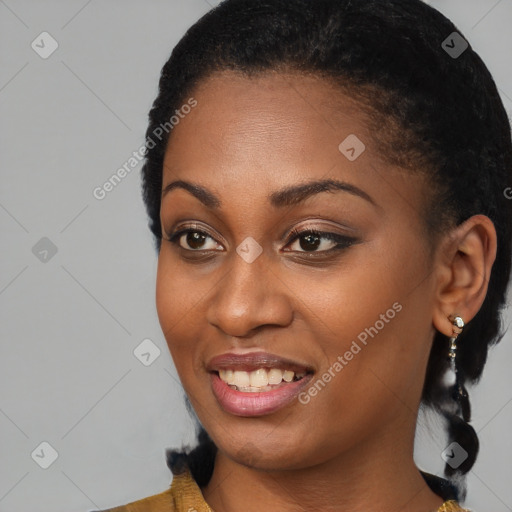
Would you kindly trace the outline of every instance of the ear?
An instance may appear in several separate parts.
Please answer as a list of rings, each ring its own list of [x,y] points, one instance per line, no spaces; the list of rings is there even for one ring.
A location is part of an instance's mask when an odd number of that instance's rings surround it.
[[[476,315],[484,301],[487,292],[491,269],[496,257],[497,237],[494,225],[490,219],[483,215],[475,215],[452,230],[440,244],[435,265],[437,274],[433,320],[434,327],[440,332],[448,336],[452,336],[453,332],[450,316],[460,316],[466,324]]]

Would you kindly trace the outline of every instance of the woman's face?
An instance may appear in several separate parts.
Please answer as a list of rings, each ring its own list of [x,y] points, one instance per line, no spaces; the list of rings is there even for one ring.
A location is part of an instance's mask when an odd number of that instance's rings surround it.
[[[357,103],[323,80],[296,75],[267,74],[251,78],[222,72],[203,82],[191,95],[198,103],[173,128],[166,152],[162,189],[179,180],[163,194],[161,212],[163,239],[159,256],[156,299],[159,319],[182,383],[197,415],[221,452],[237,462],[267,469],[301,468],[324,462],[362,446],[375,450],[385,442],[412,448],[414,425],[433,333],[432,308],[435,285],[435,267],[431,258],[422,217],[428,190],[420,176],[390,166],[381,160]],[[315,182],[324,183],[309,190],[299,187]],[[238,386],[233,390],[218,374]]]

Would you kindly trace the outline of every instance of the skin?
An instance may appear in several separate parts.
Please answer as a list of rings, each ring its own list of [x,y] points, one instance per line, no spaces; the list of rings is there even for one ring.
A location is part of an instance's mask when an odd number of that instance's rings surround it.
[[[480,214],[444,234],[433,248],[426,234],[424,215],[428,184],[421,175],[388,165],[376,150],[364,116],[349,96],[320,79],[292,74],[269,73],[249,78],[223,71],[204,80],[191,94],[199,103],[172,131],[166,153],[162,187],[177,179],[199,184],[216,195],[222,206],[209,209],[188,191],[177,187],[163,196],[161,210],[163,238],[158,264],[156,300],[159,319],[182,384],[199,418],[219,449],[211,482],[201,491],[215,512],[287,510],[428,512],[441,506],[443,500],[427,488],[413,460],[414,433],[426,366],[435,329],[451,335],[449,315],[458,314],[468,323],[482,305],[496,249],[496,234],[491,221]],[[282,410],[263,416],[246,418],[224,412],[213,395],[206,366],[210,358],[231,351],[266,351],[313,366],[318,379],[348,350],[358,334],[374,324],[397,302],[403,307],[306,406],[295,400]],[[293,206],[271,207],[267,195],[284,187],[324,178],[339,179],[363,190],[373,202],[345,191],[320,192]],[[307,240],[287,235],[294,226],[301,231],[313,228],[356,238],[353,244],[341,250],[321,253],[335,245],[323,237],[314,257],[308,251]],[[367,148],[355,161],[349,161],[337,147],[350,134],[356,134]],[[189,246],[185,235],[170,243],[168,235],[192,224],[209,235],[201,245]],[[264,251],[253,263],[247,263],[235,251],[247,236],[253,237]]]

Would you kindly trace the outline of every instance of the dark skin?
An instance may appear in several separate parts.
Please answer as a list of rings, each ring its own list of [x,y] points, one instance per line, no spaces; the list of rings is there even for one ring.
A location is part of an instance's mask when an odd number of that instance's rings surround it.
[[[156,301],[159,319],[180,378],[197,415],[219,449],[212,478],[202,493],[215,512],[283,510],[289,511],[426,512],[439,509],[443,501],[426,486],[413,460],[414,432],[428,357],[435,330],[451,336],[450,315],[457,314],[469,323],[484,301],[496,249],[496,235],[492,221],[480,214],[447,231],[432,245],[425,228],[424,209],[429,183],[422,175],[388,165],[375,147],[366,119],[349,96],[321,79],[293,74],[270,73],[249,78],[223,71],[202,82],[192,94],[199,105],[173,129],[166,152],[162,187],[177,179],[198,184],[215,194],[221,203],[217,208],[207,207],[186,190],[177,187],[163,196],[161,211],[163,238],[158,264]],[[403,307],[307,405],[295,400],[280,411],[256,417],[242,417],[224,411],[212,393],[206,364],[212,357],[231,351],[266,351],[312,365],[317,377],[326,372],[365,328],[372,326],[396,302]],[[319,192],[293,205],[278,207],[269,205],[268,195],[284,187],[324,178],[340,180],[360,189],[365,197],[343,190]],[[313,251],[304,237],[288,236],[291,228],[335,233],[351,239],[339,250],[331,250],[337,243],[321,236]],[[365,143],[366,150],[353,162],[343,156],[337,146],[351,133]],[[248,235],[255,239],[264,251],[253,263],[246,263],[235,251]],[[167,238],[184,226],[207,234],[200,244],[190,245],[185,234],[171,242]]]

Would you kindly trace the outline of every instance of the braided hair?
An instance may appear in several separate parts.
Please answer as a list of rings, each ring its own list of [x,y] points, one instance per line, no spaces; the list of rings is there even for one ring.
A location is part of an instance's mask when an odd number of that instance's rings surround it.
[[[191,27],[175,48],[162,69],[158,93],[151,110],[146,134],[147,150],[142,171],[143,196],[157,252],[161,245],[160,203],[164,153],[170,133],[156,140],[154,134],[186,100],[196,85],[216,71],[233,70],[248,76],[272,70],[296,71],[315,75],[330,80],[359,100],[380,155],[390,163],[427,176],[432,191],[428,209],[424,214],[427,231],[433,244],[439,234],[476,214],[488,215],[496,228],[498,240],[497,254],[483,306],[458,338],[457,363],[460,391],[455,397],[442,378],[448,368],[448,338],[437,331],[434,337],[423,388],[422,403],[438,412],[446,419],[448,439],[459,443],[468,453],[467,459],[455,469],[447,464],[444,471],[449,480],[422,473],[431,489],[445,499],[456,498],[465,493],[463,484],[454,485],[474,464],[479,447],[477,434],[471,425],[470,404],[465,385],[475,383],[481,378],[489,347],[502,338],[501,312],[511,271],[512,203],[505,192],[512,183],[512,150],[510,124],[496,86],[487,68],[470,44],[459,56],[450,55],[442,43],[459,30],[439,12],[419,0],[225,0]],[[175,474],[188,466],[200,486],[207,485],[212,473],[217,448],[199,423],[197,445],[194,449],[167,450],[167,463]]]

